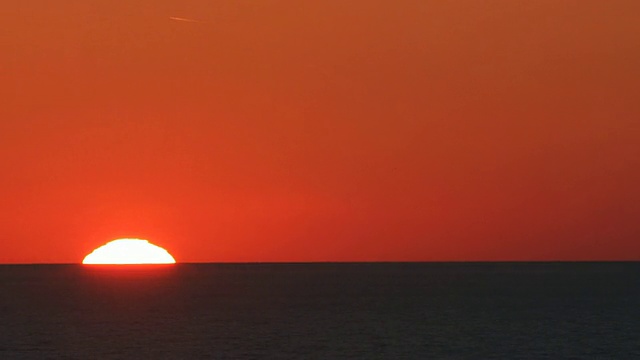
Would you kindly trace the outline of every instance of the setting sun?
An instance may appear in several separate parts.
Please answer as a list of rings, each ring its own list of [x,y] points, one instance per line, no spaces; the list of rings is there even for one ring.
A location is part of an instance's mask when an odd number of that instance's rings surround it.
[[[138,239],[118,239],[110,242],[96,249],[85,257],[82,263],[85,264],[150,264],[172,264],[176,262],[174,258],[164,249],[150,243],[146,240]]]

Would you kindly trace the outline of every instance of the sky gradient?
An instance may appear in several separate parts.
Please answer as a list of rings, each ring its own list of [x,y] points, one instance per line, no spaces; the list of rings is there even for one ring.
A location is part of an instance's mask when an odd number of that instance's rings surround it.
[[[0,51],[0,263],[73,263],[107,241],[122,237],[144,238],[167,249],[180,262],[314,261],[619,260],[640,260],[640,1],[409,1],[280,1],[140,0],[136,1],[68,0],[61,2],[26,0],[3,2]]]

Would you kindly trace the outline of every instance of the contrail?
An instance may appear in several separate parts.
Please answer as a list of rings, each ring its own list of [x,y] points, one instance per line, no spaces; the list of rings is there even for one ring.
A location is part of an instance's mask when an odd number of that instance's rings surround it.
[[[177,17],[170,16],[169,19],[177,21],[189,22],[194,23],[201,23],[202,21],[192,19]]]

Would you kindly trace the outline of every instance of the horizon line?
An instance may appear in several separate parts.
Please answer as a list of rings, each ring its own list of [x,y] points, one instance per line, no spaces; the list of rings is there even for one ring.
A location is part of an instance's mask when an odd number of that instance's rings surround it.
[[[168,264],[101,264],[96,266],[104,265],[105,266],[151,266],[168,265],[200,265],[286,265],[341,264],[487,264],[492,263],[494,264],[541,263],[633,263],[640,262],[640,259],[634,260],[625,259],[627,260],[439,260],[417,261],[397,261],[393,260],[387,261],[243,261],[238,261],[234,262],[228,261],[197,262],[179,262]],[[82,262],[40,263],[0,263],[0,266],[25,265],[71,265],[94,266],[90,264],[83,264]]]

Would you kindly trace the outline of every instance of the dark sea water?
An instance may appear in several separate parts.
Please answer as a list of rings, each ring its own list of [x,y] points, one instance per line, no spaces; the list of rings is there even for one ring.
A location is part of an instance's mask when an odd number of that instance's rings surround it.
[[[640,263],[383,263],[379,264],[180,264],[176,266],[107,268],[76,265],[0,265],[0,359],[397,359],[640,359]]]

